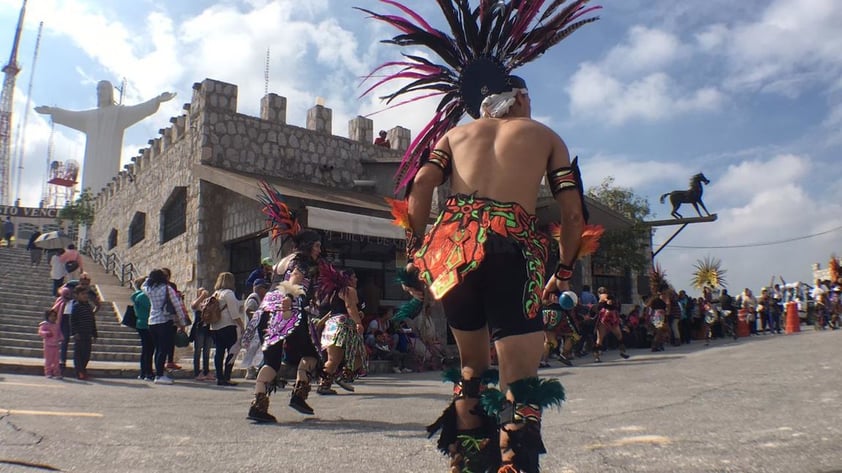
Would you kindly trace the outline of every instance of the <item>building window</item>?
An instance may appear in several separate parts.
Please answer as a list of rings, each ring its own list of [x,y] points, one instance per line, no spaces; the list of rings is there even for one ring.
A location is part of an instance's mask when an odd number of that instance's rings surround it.
[[[186,207],[187,187],[176,187],[170,195],[161,210],[160,219],[161,234],[160,241],[161,244],[165,243],[186,231]]]
[[[107,245],[107,249],[110,250],[114,249],[117,245],[118,232],[116,229],[112,228],[109,234]]]
[[[146,214],[142,212],[136,212],[131,221],[128,232],[128,246],[132,247],[141,241],[145,238]]]

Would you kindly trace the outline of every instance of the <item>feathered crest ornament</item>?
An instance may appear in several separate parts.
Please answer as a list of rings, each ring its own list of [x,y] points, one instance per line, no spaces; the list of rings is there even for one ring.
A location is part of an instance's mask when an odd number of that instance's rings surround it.
[[[834,254],[829,261],[829,277],[831,281],[831,285],[839,282],[840,274],[840,264],[838,259]]]
[[[724,276],[727,271],[721,268],[721,261],[715,258],[705,257],[704,259],[698,260],[695,264],[695,270],[693,274],[692,284],[695,288],[700,290],[706,287],[713,289],[723,287],[727,287],[727,283]]]
[[[422,162],[424,154],[450,129],[456,126],[465,113],[478,118],[481,101],[489,95],[524,87],[523,80],[509,74],[515,69],[531,61],[584,25],[596,21],[597,17],[584,17],[601,7],[587,7],[588,0],[552,0],[544,10],[545,0],[479,0],[478,6],[472,9],[469,0],[436,0],[451,31],[450,35],[433,27],[415,11],[394,0],[379,0],[400,11],[400,15],[376,13],[362,8],[356,8],[396,28],[401,33],[382,42],[403,47],[425,47],[439,57],[431,60],[417,55],[403,54],[403,60],[391,61],[376,68],[364,81],[386,68],[396,69],[365,90],[364,95],[381,86],[397,80],[409,82],[398,89],[381,97],[388,105],[397,99],[403,100],[389,108],[431,97],[441,97],[434,116],[422,129],[407,149],[397,174],[397,191],[410,183]]]
[[[590,224],[584,226],[581,237],[581,242],[576,257],[577,260],[595,253],[599,246],[599,241],[605,230],[603,226]],[[555,222],[550,224],[549,230],[553,239],[560,243],[562,234],[562,226]]]
[[[259,201],[263,204],[262,213],[266,216],[269,229],[273,241],[279,238],[283,241],[284,238],[294,236],[301,231],[301,227],[293,210],[291,210],[285,202],[281,193],[264,180],[257,182],[261,192],[257,197]]]
[[[654,263],[649,273],[649,280],[651,295],[657,295],[661,291],[669,288],[670,285],[666,278],[666,273],[658,263]]]
[[[329,297],[336,293],[341,291],[350,285],[351,278],[349,274],[336,268],[327,261],[321,260],[319,263],[319,297],[324,298]]]

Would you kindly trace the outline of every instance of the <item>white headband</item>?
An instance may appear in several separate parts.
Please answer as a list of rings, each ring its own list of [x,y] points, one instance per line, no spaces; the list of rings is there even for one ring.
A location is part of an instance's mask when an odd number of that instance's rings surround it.
[[[515,103],[517,94],[520,93],[526,94],[528,89],[522,88],[516,88],[508,92],[504,92],[487,96],[482,102],[480,108],[482,118],[499,118],[507,114],[511,106]]]

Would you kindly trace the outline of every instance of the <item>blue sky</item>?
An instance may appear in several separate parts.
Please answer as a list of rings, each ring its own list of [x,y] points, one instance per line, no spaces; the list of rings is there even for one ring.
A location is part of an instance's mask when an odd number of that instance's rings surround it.
[[[599,22],[590,24],[518,72],[529,82],[535,116],[558,132],[581,159],[586,186],[596,186],[607,175],[649,200],[658,219],[668,217],[670,209],[656,201],[660,194],[685,187],[690,176],[702,170],[711,181],[704,198],[707,207],[720,216],[717,222],[689,226],[657,257],[674,286],[688,288],[694,262],[708,255],[722,260],[732,291],[767,284],[772,274],[789,280],[810,280],[812,262],[825,266],[831,254],[842,250],[842,230],[783,244],[714,249],[710,246],[739,246],[792,239],[842,227],[840,155],[842,140],[842,3],[836,0],[707,0],[699,3],[668,0],[604,0]],[[334,112],[333,133],[345,136],[348,119],[380,109],[376,97],[359,98],[358,78],[385,60],[397,58],[399,49],[376,43],[394,32],[351,9],[352,4],[383,12],[390,8],[373,0],[243,0],[174,2],[159,0],[31,0],[18,60],[24,66],[17,83],[15,119],[22,120],[38,21],[45,21],[31,104],[83,109],[95,107],[95,82],[128,80],[125,104],[142,102],[166,90],[180,94],[153,116],[127,131],[122,160],[127,163],[190,98],[192,84],[207,77],[239,84],[239,112],[257,115],[264,86],[263,71],[267,46],[271,51],[269,90],[289,98],[288,123],[303,125],[306,111],[321,96]],[[25,205],[38,204],[46,163],[49,123],[32,111],[27,122],[21,196]],[[434,103],[419,103],[373,116],[377,129],[401,125],[416,131],[427,121]],[[0,56],[7,59],[21,0],[0,0]],[[58,126],[54,140],[56,159],[81,158],[85,149],[82,135]],[[406,0],[409,5],[443,28],[434,1]],[[655,245],[672,235],[672,227],[655,232]]]

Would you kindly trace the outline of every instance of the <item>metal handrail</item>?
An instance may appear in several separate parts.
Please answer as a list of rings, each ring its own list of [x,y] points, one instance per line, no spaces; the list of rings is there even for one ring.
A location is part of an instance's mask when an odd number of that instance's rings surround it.
[[[100,265],[104,268],[106,273],[115,276],[120,282],[121,286],[125,286],[131,283],[140,273],[132,262],[123,263],[119,254],[115,252],[106,253],[102,246],[94,246],[90,240],[85,240],[82,246],[82,253],[87,255],[96,263]]]

